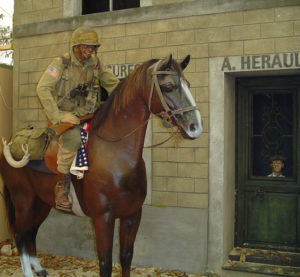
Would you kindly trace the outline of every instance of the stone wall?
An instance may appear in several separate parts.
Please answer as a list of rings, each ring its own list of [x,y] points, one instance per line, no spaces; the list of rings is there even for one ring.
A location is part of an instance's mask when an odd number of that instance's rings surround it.
[[[234,5],[228,1],[224,1],[224,5],[220,7],[210,6],[200,10],[202,1],[187,2],[164,6],[141,8],[127,23],[117,24],[106,24],[110,15],[106,13],[102,16],[85,16],[83,20],[78,17],[68,21],[61,19],[57,21],[50,21],[36,32],[31,24],[22,26],[15,32],[14,47],[14,130],[21,128],[33,123],[37,126],[44,126],[46,121],[35,94],[35,87],[42,72],[53,58],[62,54],[69,49],[68,42],[72,29],[82,24],[88,24],[96,29],[102,44],[99,50],[99,56],[105,64],[115,64],[138,63],[153,58],[164,57],[172,53],[174,58],[181,59],[190,53],[192,58],[185,74],[191,84],[191,88],[201,112],[204,124],[204,132],[197,141],[180,140],[178,148],[174,148],[174,143],[170,142],[153,149],[152,204],[159,205],[208,209],[208,141],[209,137],[208,116],[209,103],[208,86],[208,62],[210,57],[270,53],[299,50],[300,38],[300,5],[294,6],[297,1],[286,1],[284,7],[277,7],[281,1],[273,1],[273,8],[263,1],[253,1],[253,6],[242,7],[239,1]],[[154,120],[153,125],[153,144],[163,141],[168,135],[168,130],[162,127],[161,122]],[[54,6],[59,6],[60,1],[49,1],[48,6],[39,6],[40,1],[31,0],[29,6],[33,8],[39,8],[41,14],[47,11],[51,12]],[[24,9],[19,8],[27,1],[21,0],[15,0],[15,21],[23,16]],[[125,16],[127,11],[115,11],[114,16]],[[144,20],[144,9],[147,9],[147,18],[151,17],[156,20]],[[167,14],[173,6],[172,15]],[[178,7],[184,8],[174,14]],[[173,18],[164,19],[164,10],[165,16]],[[257,9],[259,3],[262,9]],[[26,36],[26,30],[30,35]]]

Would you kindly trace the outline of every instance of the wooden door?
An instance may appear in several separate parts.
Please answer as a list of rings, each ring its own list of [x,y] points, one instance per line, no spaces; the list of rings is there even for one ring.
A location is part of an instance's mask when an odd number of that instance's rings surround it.
[[[300,96],[300,77],[289,77],[247,78],[238,78],[236,87],[237,111],[237,142],[236,167],[237,171],[236,186],[236,246],[244,247],[299,251],[300,247],[300,172],[299,168],[300,154],[300,116],[299,112]]]

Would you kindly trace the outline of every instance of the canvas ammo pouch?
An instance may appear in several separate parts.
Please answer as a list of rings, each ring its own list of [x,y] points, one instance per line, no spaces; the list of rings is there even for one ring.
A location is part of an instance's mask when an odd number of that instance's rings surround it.
[[[15,136],[12,140],[12,144],[10,148],[12,154],[14,158],[20,160],[24,155],[24,153],[22,149],[22,144],[27,144],[28,146],[28,151],[30,154],[30,160],[42,160],[44,155],[45,145],[47,137],[46,132],[46,128],[36,128],[38,129],[30,128],[26,128],[28,129],[23,129],[17,132]]]

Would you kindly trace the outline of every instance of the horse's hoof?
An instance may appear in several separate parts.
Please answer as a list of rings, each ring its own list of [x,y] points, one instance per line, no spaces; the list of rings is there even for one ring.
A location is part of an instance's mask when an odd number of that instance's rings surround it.
[[[41,276],[46,277],[47,275],[47,274],[46,270],[43,270],[36,272],[37,276]]]

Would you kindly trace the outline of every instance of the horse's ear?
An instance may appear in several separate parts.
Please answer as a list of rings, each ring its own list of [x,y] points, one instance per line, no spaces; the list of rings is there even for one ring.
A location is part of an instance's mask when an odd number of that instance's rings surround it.
[[[180,64],[183,71],[185,69],[189,63],[190,59],[190,55],[187,55]]]
[[[172,54],[170,54],[168,60],[166,67],[167,71],[169,69],[170,70],[171,69],[172,61]]]

